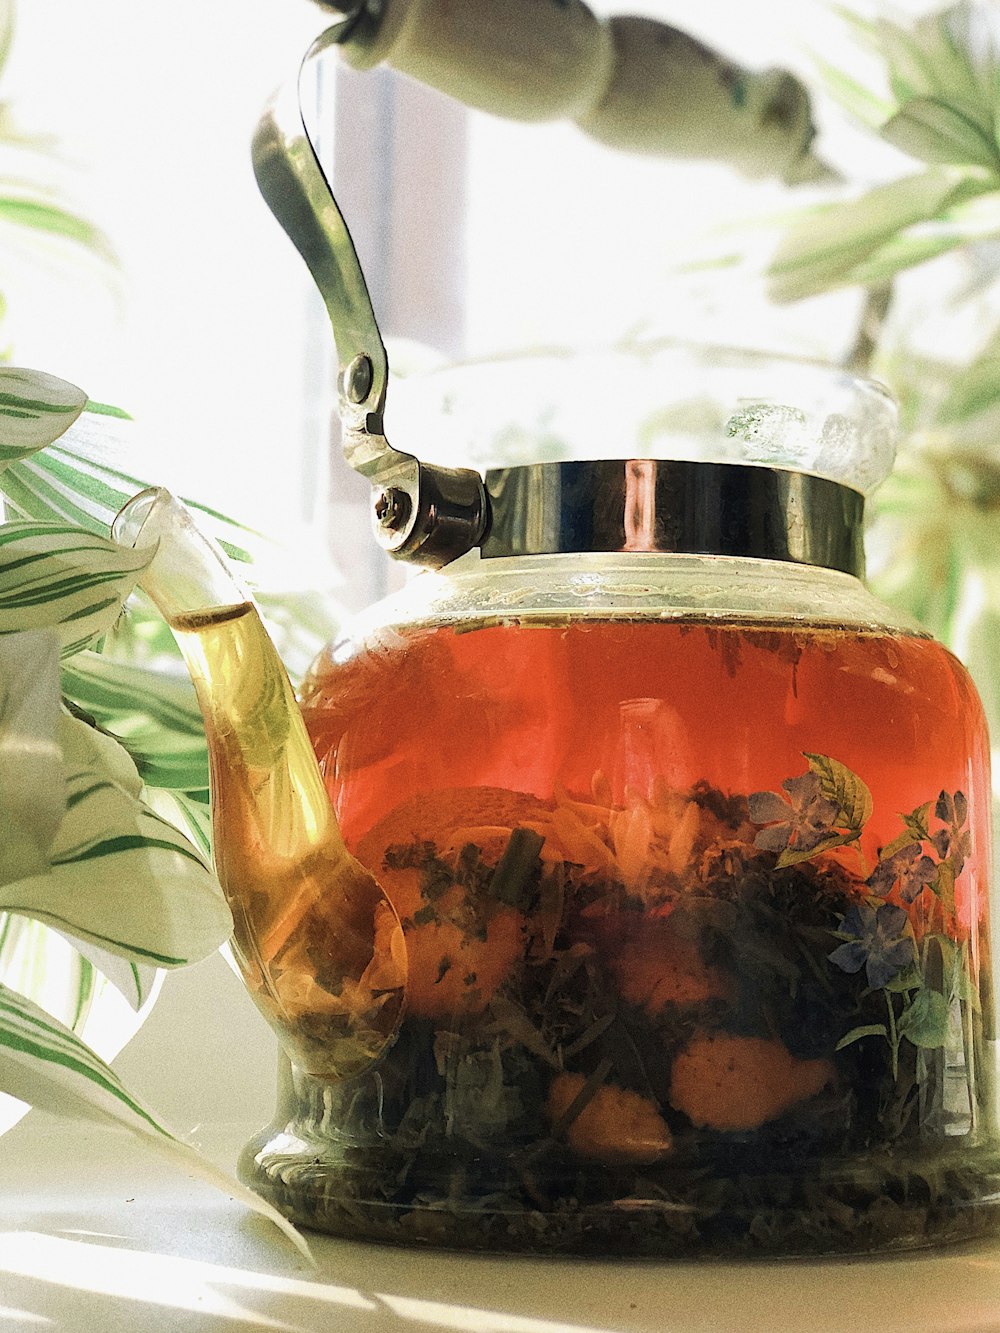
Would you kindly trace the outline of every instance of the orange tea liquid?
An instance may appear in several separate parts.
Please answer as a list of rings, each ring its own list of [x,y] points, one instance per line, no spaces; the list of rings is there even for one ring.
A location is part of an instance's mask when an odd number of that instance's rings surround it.
[[[899,817],[948,790],[965,792],[973,841],[960,889],[959,913],[967,927],[984,916],[989,855],[989,750],[982,710],[966,672],[948,652],[931,640],[824,628],[764,629],[735,624],[608,619],[559,624],[531,623],[420,629],[378,637],[370,646],[330,652],[316,664],[303,700],[307,723],[350,846],[391,810],[418,793],[456,787],[499,786],[550,800],[558,789],[590,800],[596,779],[619,805],[630,790],[645,797],[656,780],[682,791],[701,781],[730,795],[780,789],[783,781],[805,771],[804,753],[829,755],[859,775],[872,791],[873,811],[861,846],[869,861],[900,832]]]

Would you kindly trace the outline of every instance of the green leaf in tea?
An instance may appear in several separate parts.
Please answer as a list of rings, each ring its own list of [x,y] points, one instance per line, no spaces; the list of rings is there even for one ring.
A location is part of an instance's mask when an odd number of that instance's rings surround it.
[[[865,783],[845,765],[830,757],[818,754],[804,753],[810,769],[818,778],[822,795],[837,806],[840,821],[851,833],[860,834],[867,820],[871,817],[873,806],[871,792]]]
[[[839,1052],[858,1041],[871,1036],[876,1036],[887,1039],[889,1034],[885,1024],[866,1024],[853,1028],[836,1043],[835,1050]]]
[[[527,909],[537,896],[537,873],[540,867],[540,853],[544,840],[543,836],[527,828],[515,828],[490,880],[489,893],[496,900],[522,911]]]
[[[900,1037],[905,1037],[915,1045],[925,1049],[936,1049],[944,1046],[947,1040],[950,1017],[950,1008],[944,996],[932,988],[924,987],[917,992],[910,1004],[905,1007],[897,1020],[897,1031]]]
[[[854,833],[832,834],[821,839],[812,846],[792,848],[787,848],[781,852],[776,863],[776,868],[780,869],[796,866],[835,848],[849,845],[856,840]]]

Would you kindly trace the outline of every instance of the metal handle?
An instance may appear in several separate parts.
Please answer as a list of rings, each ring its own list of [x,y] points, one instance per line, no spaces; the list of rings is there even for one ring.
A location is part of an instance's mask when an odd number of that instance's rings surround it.
[[[391,446],[384,434],[383,420],[389,362],[351,235],[321,166],[302,112],[301,86],[305,71],[328,47],[341,43],[357,18],[352,14],[319,36],[302,61],[297,83],[280,90],[260,121],[252,145],[253,170],[264,199],[304,259],[321,293],[332,325],[338,360],[338,387],[344,451],[348,462],[375,486],[374,514],[379,542],[391,555],[424,564],[443,566],[480,543],[489,526],[488,502],[480,473],[467,469],[448,469],[428,464]]]

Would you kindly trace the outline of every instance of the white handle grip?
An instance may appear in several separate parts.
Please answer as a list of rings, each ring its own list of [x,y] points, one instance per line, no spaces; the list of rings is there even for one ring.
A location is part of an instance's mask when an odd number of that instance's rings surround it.
[[[829,174],[809,150],[814,133],[807,90],[794,76],[782,70],[748,71],[677,29],[651,19],[621,15],[603,23],[582,0],[384,0],[378,18],[357,25],[340,47],[347,63],[362,70],[383,62],[473,107],[520,121],[573,120],[589,135],[611,147],[642,153],[723,160],[750,177],[777,175],[792,183]]]

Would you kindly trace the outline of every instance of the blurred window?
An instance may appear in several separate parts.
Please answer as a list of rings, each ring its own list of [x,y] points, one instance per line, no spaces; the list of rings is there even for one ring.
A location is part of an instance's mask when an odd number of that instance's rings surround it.
[[[307,531],[326,533],[349,580],[347,601],[366,603],[400,578],[376,549],[369,530],[367,486],[346,469],[328,425],[334,399],[333,350],[325,313],[298,258],[258,196],[249,165],[249,141],[261,107],[275,85],[290,78],[323,18],[315,8],[270,0],[174,0],[168,13],[126,0],[20,0],[18,32],[3,91],[24,127],[59,135],[67,162],[39,155],[56,183],[68,179],[84,211],[109,234],[123,261],[117,285],[71,246],[3,231],[7,337],[18,359],[80,382],[94,397],[126,406],[159,442],[168,480],[304,545]],[[566,124],[523,126],[473,112],[384,69],[360,76],[333,63],[315,89],[322,151],[356,240],[394,364],[403,369],[420,361],[415,341],[444,357],[480,357],[542,345],[597,345],[660,333],[836,356],[852,335],[858,299],[852,292],[782,310],[769,305],[762,284],[736,268],[690,268],[712,235],[731,229],[706,249],[737,253],[760,244],[764,231],[745,222],[793,207],[797,199],[775,182],[747,182],[720,164],[651,160],[605,150]],[[593,0],[599,12],[643,12],[683,27],[753,68],[781,63],[817,78],[807,48],[821,46],[825,60],[855,59],[844,23],[816,0],[704,0],[695,13],[683,0]],[[821,98],[817,102],[824,150],[861,179],[870,168],[841,115]],[[903,12],[928,7],[909,0]]]

